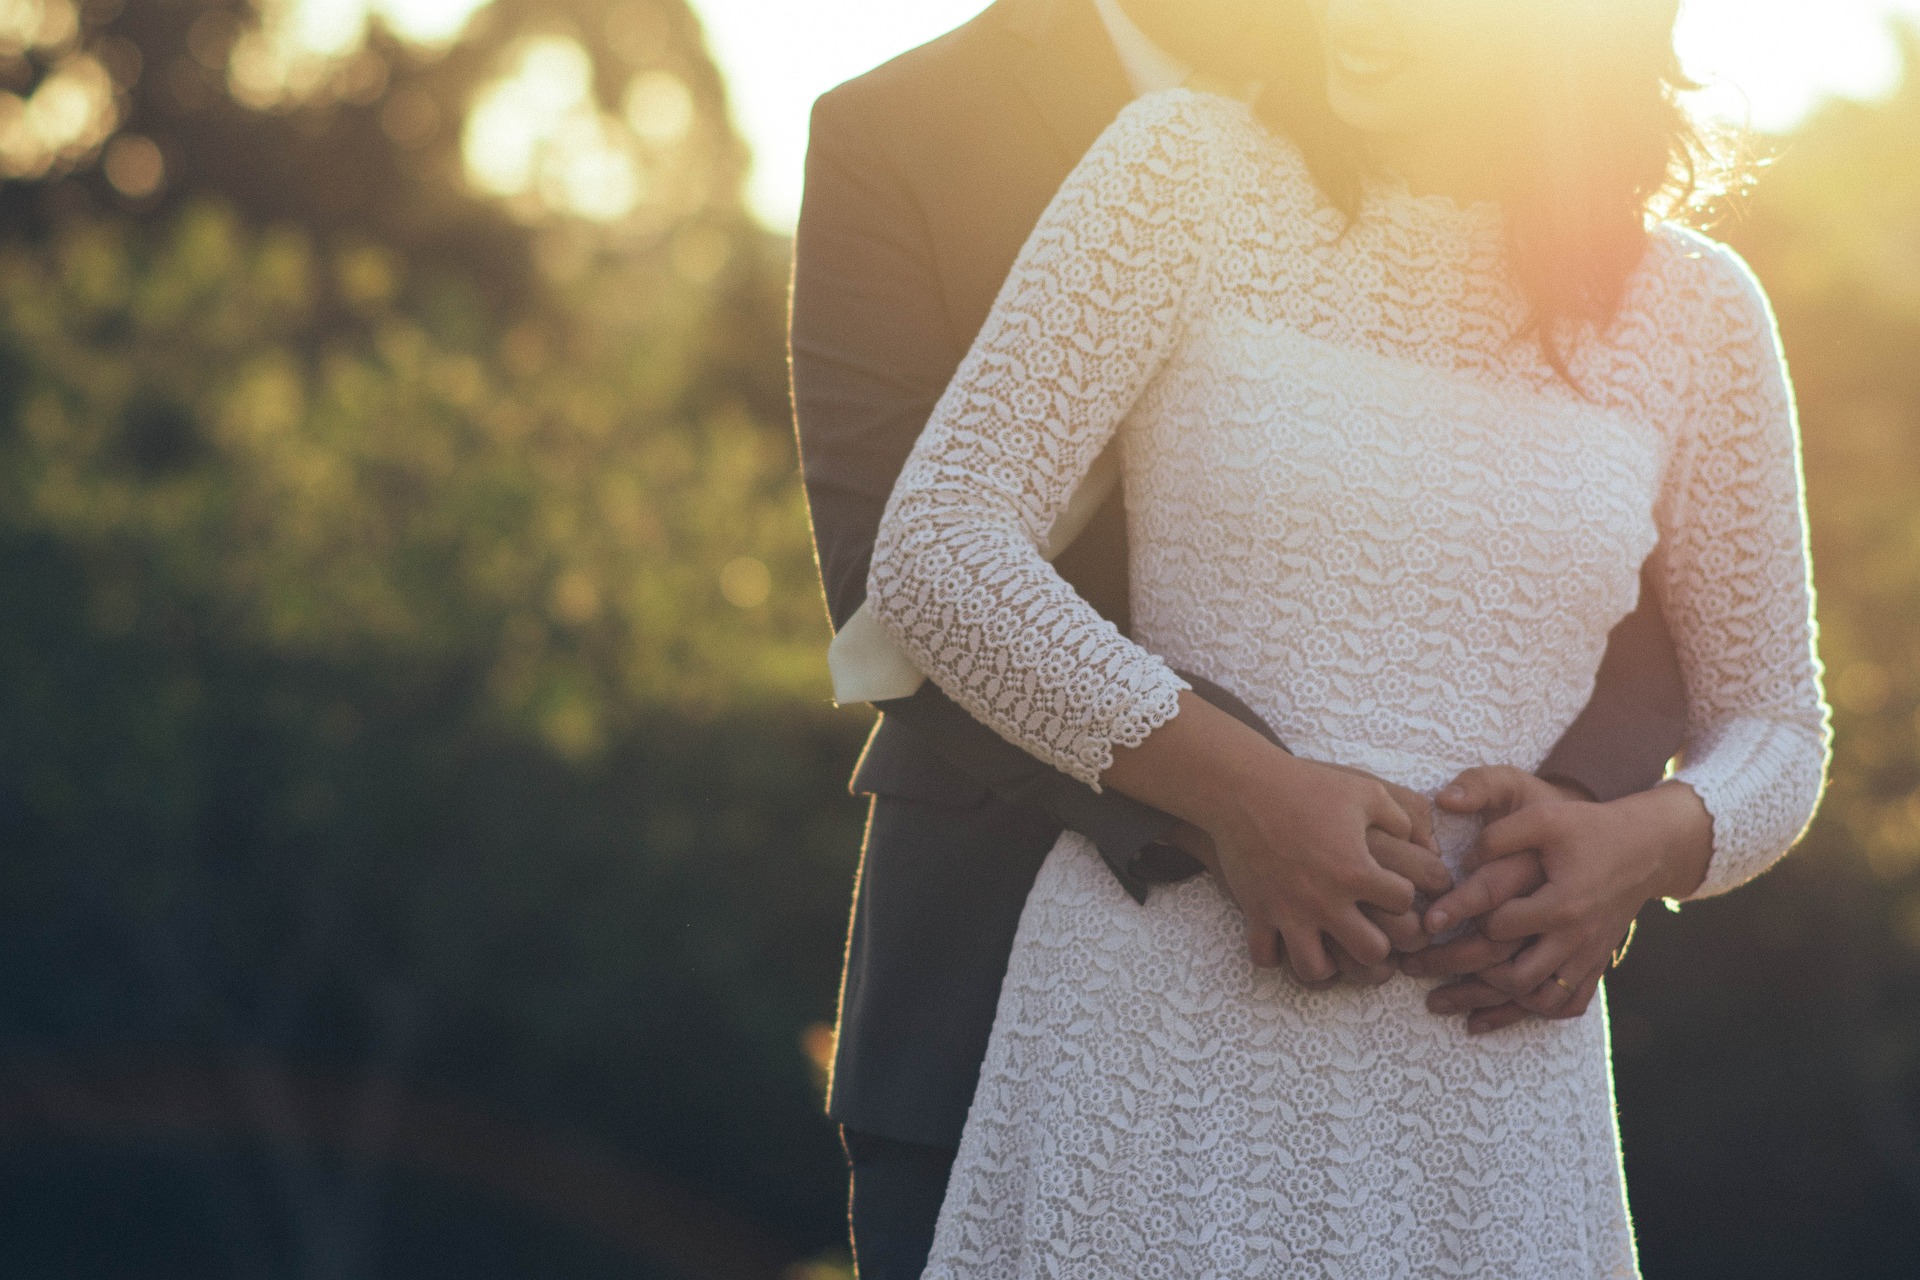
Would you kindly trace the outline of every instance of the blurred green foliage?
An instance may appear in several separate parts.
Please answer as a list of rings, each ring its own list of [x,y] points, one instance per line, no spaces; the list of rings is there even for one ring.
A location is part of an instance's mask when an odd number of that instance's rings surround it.
[[[652,256],[593,273],[548,301],[551,312],[497,327],[450,275],[411,284],[405,260],[371,239],[325,244],[297,226],[248,227],[229,205],[191,204],[155,228],[89,215],[60,224],[45,241],[0,249],[0,317],[15,425],[1,455],[14,527],[52,537],[89,561],[98,623],[127,630],[149,609],[215,611],[228,638],[315,661],[402,660],[464,670],[485,685],[485,709],[571,755],[591,754],[648,708],[704,713],[819,695],[818,608],[802,591],[726,590],[726,566],[741,560],[786,583],[805,582],[811,566],[790,447],[738,379],[767,372],[725,367],[767,352],[727,352],[724,307],[741,300],[778,315],[778,251],[746,231],[703,230],[738,280],[695,279]]]
[[[424,49],[383,30],[285,73],[233,72],[264,11],[228,0],[86,4],[65,43],[0,54],[0,86],[23,98],[82,53],[112,73],[112,132],[0,189],[0,915],[0,1170],[11,1188],[0,1270],[25,1276],[758,1276],[837,1248],[845,1190],[813,1063],[831,1015],[861,813],[843,789],[864,719],[826,707],[822,618],[789,436],[782,343],[787,246],[746,219],[723,91],[683,0],[494,0],[454,44]],[[1910,1219],[1920,1191],[1920,632],[1920,76],[1885,103],[1829,106],[1791,139],[1727,234],[1773,289],[1801,393],[1822,616],[1841,735],[1832,797],[1807,848],[1750,890],[1652,922],[1612,991],[1624,1130],[1649,1275],[1894,1276],[1920,1270]],[[644,198],[620,218],[581,217],[561,179],[481,195],[462,169],[471,106],[538,41],[573,41],[589,59],[599,142],[633,148]],[[643,79],[654,104],[687,94],[690,124],[630,107]],[[165,180],[145,190],[137,146],[154,143]]]
[[[1785,143],[1746,220],[1729,229],[1774,291],[1806,421],[1806,455],[1821,602],[1822,642],[1837,710],[1837,760],[1827,822],[1839,825],[1890,893],[1898,930],[1920,947],[1920,696],[1920,633],[1913,624],[1920,597],[1920,377],[1920,105],[1920,74],[1910,74],[1895,98],[1869,106],[1834,103]],[[1909,68],[1920,68],[1920,29],[1905,28]]]
[[[73,36],[0,67],[20,92],[87,50],[119,70],[117,136],[155,139],[165,185],[139,193],[84,155],[0,190],[0,784],[0,967],[18,993],[0,1019],[0,1161],[73,1171],[5,1214],[8,1275],[759,1275],[836,1245],[841,1173],[802,1033],[830,1015],[859,813],[843,787],[861,724],[826,710],[819,607],[788,423],[783,343],[786,248],[739,209],[740,151],[695,23],[679,0],[491,5],[457,45],[419,50],[381,31],[303,72],[304,95],[263,109],[233,100],[229,62],[259,21],[247,4],[154,0],[88,9]],[[681,85],[695,113],[643,149],[646,201],[615,226],[474,191],[461,170],[465,112],[537,40],[594,48],[596,92],[617,112],[624,84]],[[452,1171],[412,1118],[453,1097],[463,1167]],[[181,1098],[178,1073],[215,1083],[176,1141],[152,1141]],[[96,1133],[47,1099],[77,1081],[115,1121]],[[487,1128],[502,1113],[546,1136],[549,1170]],[[602,1151],[646,1178],[600,1190]],[[112,1241],[73,1230],[103,1212],[128,1223]],[[388,1199],[403,1225],[376,1229]]]

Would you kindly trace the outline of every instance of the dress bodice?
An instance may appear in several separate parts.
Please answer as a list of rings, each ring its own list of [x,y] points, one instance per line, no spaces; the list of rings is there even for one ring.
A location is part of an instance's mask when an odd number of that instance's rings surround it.
[[[1664,602],[1689,689],[1689,742],[1682,772],[1716,817],[1716,856],[1705,892],[1732,887],[1784,853],[1810,816],[1823,780],[1827,731],[1814,654],[1796,425],[1770,313],[1750,274],[1725,248],[1676,227],[1657,230],[1615,325],[1577,345],[1569,380],[1556,375],[1526,332],[1526,306],[1508,273],[1499,213],[1376,186],[1352,223],[1323,201],[1300,156],[1236,102],[1179,89],[1135,103],[1095,146],[1045,216],[909,462],[883,523],[869,588],[877,613],[924,669],[960,703],[1018,744],[1097,786],[1116,745],[1137,743],[1177,711],[1177,664],[1244,696],[1295,749],[1430,788],[1472,763],[1538,764],[1588,700],[1610,629],[1635,606],[1643,560],[1662,544]],[[1136,636],[1123,637],[1076,597],[1035,550],[1094,458],[1117,434],[1125,444]]]

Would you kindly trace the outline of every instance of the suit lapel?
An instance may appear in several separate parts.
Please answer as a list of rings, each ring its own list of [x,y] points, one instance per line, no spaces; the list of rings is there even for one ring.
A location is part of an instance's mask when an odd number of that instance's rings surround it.
[[[1022,45],[1015,58],[1015,73],[1025,93],[1055,139],[1067,169],[1076,163],[1134,95],[1116,49],[1091,0],[1004,0],[1009,33]]]

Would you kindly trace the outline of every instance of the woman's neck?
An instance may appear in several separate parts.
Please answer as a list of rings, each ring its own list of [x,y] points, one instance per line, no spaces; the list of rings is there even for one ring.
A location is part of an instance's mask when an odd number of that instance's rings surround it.
[[[1484,202],[1498,202],[1506,193],[1498,150],[1488,142],[1499,134],[1478,130],[1457,132],[1435,130],[1412,134],[1379,135],[1370,140],[1367,148],[1374,164],[1402,181],[1414,196],[1445,196],[1463,207]]]

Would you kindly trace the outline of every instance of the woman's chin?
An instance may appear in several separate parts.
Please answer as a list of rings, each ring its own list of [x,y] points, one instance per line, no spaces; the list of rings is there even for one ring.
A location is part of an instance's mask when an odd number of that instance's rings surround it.
[[[1335,72],[1328,77],[1328,104],[1334,116],[1350,128],[1364,135],[1390,134],[1407,130],[1414,113],[1392,94],[1356,85]]]

